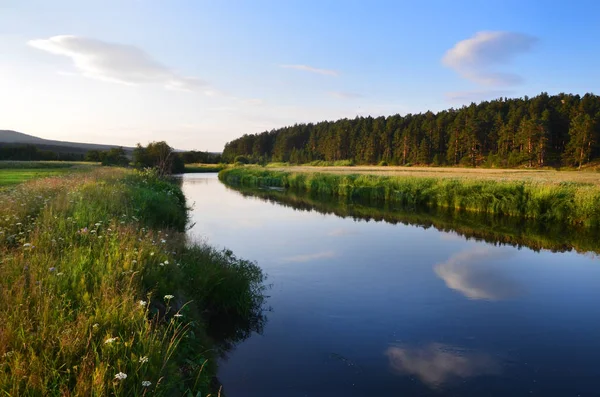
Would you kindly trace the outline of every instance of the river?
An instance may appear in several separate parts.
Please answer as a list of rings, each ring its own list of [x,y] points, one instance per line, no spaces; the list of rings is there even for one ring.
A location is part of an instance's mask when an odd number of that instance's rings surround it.
[[[231,249],[237,256],[256,261],[268,276],[267,320],[261,333],[255,333],[226,354],[220,363],[219,378],[228,397],[429,396],[600,396],[600,261],[597,254],[538,250],[467,238],[452,230],[393,222],[376,221],[296,209],[273,200],[243,194],[220,183],[215,174],[185,174],[182,185],[189,204],[193,203],[191,237],[218,247]]]

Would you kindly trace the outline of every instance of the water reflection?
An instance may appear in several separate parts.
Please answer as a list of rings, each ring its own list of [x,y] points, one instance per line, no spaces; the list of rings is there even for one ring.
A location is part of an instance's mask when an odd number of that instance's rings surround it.
[[[337,255],[334,251],[330,250],[328,251],[318,252],[316,253],[299,255],[282,258],[281,261],[283,263],[301,263],[313,261],[321,259],[328,259],[333,258]]]
[[[388,223],[420,226],[426,229],[432,227],[441,231],[453,233],[446,238],[454,235],[500,245],[509,245],[517,247],[525,246],[536,251],[544,249],[556,252],[575,251],[583,253],[588,252],[600,253],[600,239],[597,238],[599,231],[558,224],[548,224],[531,220],[526,222],[508,217],[501,217],[484,214],[469,213],[446,210],[403,208],[386,204],[365,202],[360,200],[350,202],[329,200],[307,194],[298,194],[293,192],[264,189],[253,189],[227,186],[227,188],[238,192],[245,196],[250,196],[302,211],[311,211],[369,221],[384,221]],[[342,229],[331,234],[341,236],[345,234]]]
[[[501,268],[492,263],[495,260],[506,259],[515,254],[511,251],[499,250],[493,250],[488,247],[473,247],[475,248],[454,255],[445,262],[435,266],[434,271],[445,282],[448,287],[461,293],[468,298],[495,301],[511,298],[523,293],[522,287]]]
[[[501,373],[501,365],[490,355],[440,343],[432,343],[423,347],[397,346],[391,347],[386,350],[385,354],[393,371],[402,375],[412,375],[417,377],[428,386],[434,388],[441,388],[445,384],[457,379],[464,379],[484,375],[493,375]]]

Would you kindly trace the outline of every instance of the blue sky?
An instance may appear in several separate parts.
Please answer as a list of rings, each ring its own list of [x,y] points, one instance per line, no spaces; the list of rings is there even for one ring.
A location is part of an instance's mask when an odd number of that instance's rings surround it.
[[[0,1],[0,129],[13,129],[46,138],[131,145],[164,139],[177,148],[220,151],[224,143],[239,136],[295,123],[347,117],[413,113],[456,107],[484,99],[564,92],[577,93],[600,92],[597,44],[600,34],[597,18],[600,8],[596,2],[500,1],[430,1],[252,0],[242,1],[124,0]]]

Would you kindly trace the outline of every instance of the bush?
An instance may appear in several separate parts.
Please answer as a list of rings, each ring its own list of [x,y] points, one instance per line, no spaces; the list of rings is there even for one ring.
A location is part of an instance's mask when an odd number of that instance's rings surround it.
[[[234,162],[235,164],[239,163],[240,164],[248,164],[250,163],[249,159],[245,156],[240,155],[240,156],[235,157]]]

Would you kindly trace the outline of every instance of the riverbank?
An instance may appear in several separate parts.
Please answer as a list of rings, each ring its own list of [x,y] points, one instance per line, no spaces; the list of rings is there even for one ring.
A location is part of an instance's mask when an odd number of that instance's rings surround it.
[[[393,203],[409,208],[444,208],[462,211],[536,220],[542,222],[558,222],[566,225],[589,228],[600,228],[600,185],[585,183],[541,179],[535,180],[520,180],[486,179],[453,177],[449,173],[445,177],[397,176],[339,173],[334,170],[326,173],[304,171],[298,172],[267,169],[259,167],[237,167],[220,171],[219,178],[225,183],[237,186],[256,187],[280,187],[291,191],[307,193],[323,197],[330,197],[342,200],[358,200],[376,205],[384,203]]]
[[[0,302],[0,388],[6,395],[177,395],[218,393],[215,389],[216,357],[239,339],[238,327],[254,328],[262,322],[263,275],[255,264],[235,257],[230,251],[217,251],[209,246],[189,244],[184,232],[187,221],[186,200],[178,185],[159,179],[154,174],[104,168],[88,172],[30,181],[0,192]]]
[[[208,173],[219,172],[228,166],[225,164],[205,164],[200,163],[196,164],[185,164],[185,173]]]

